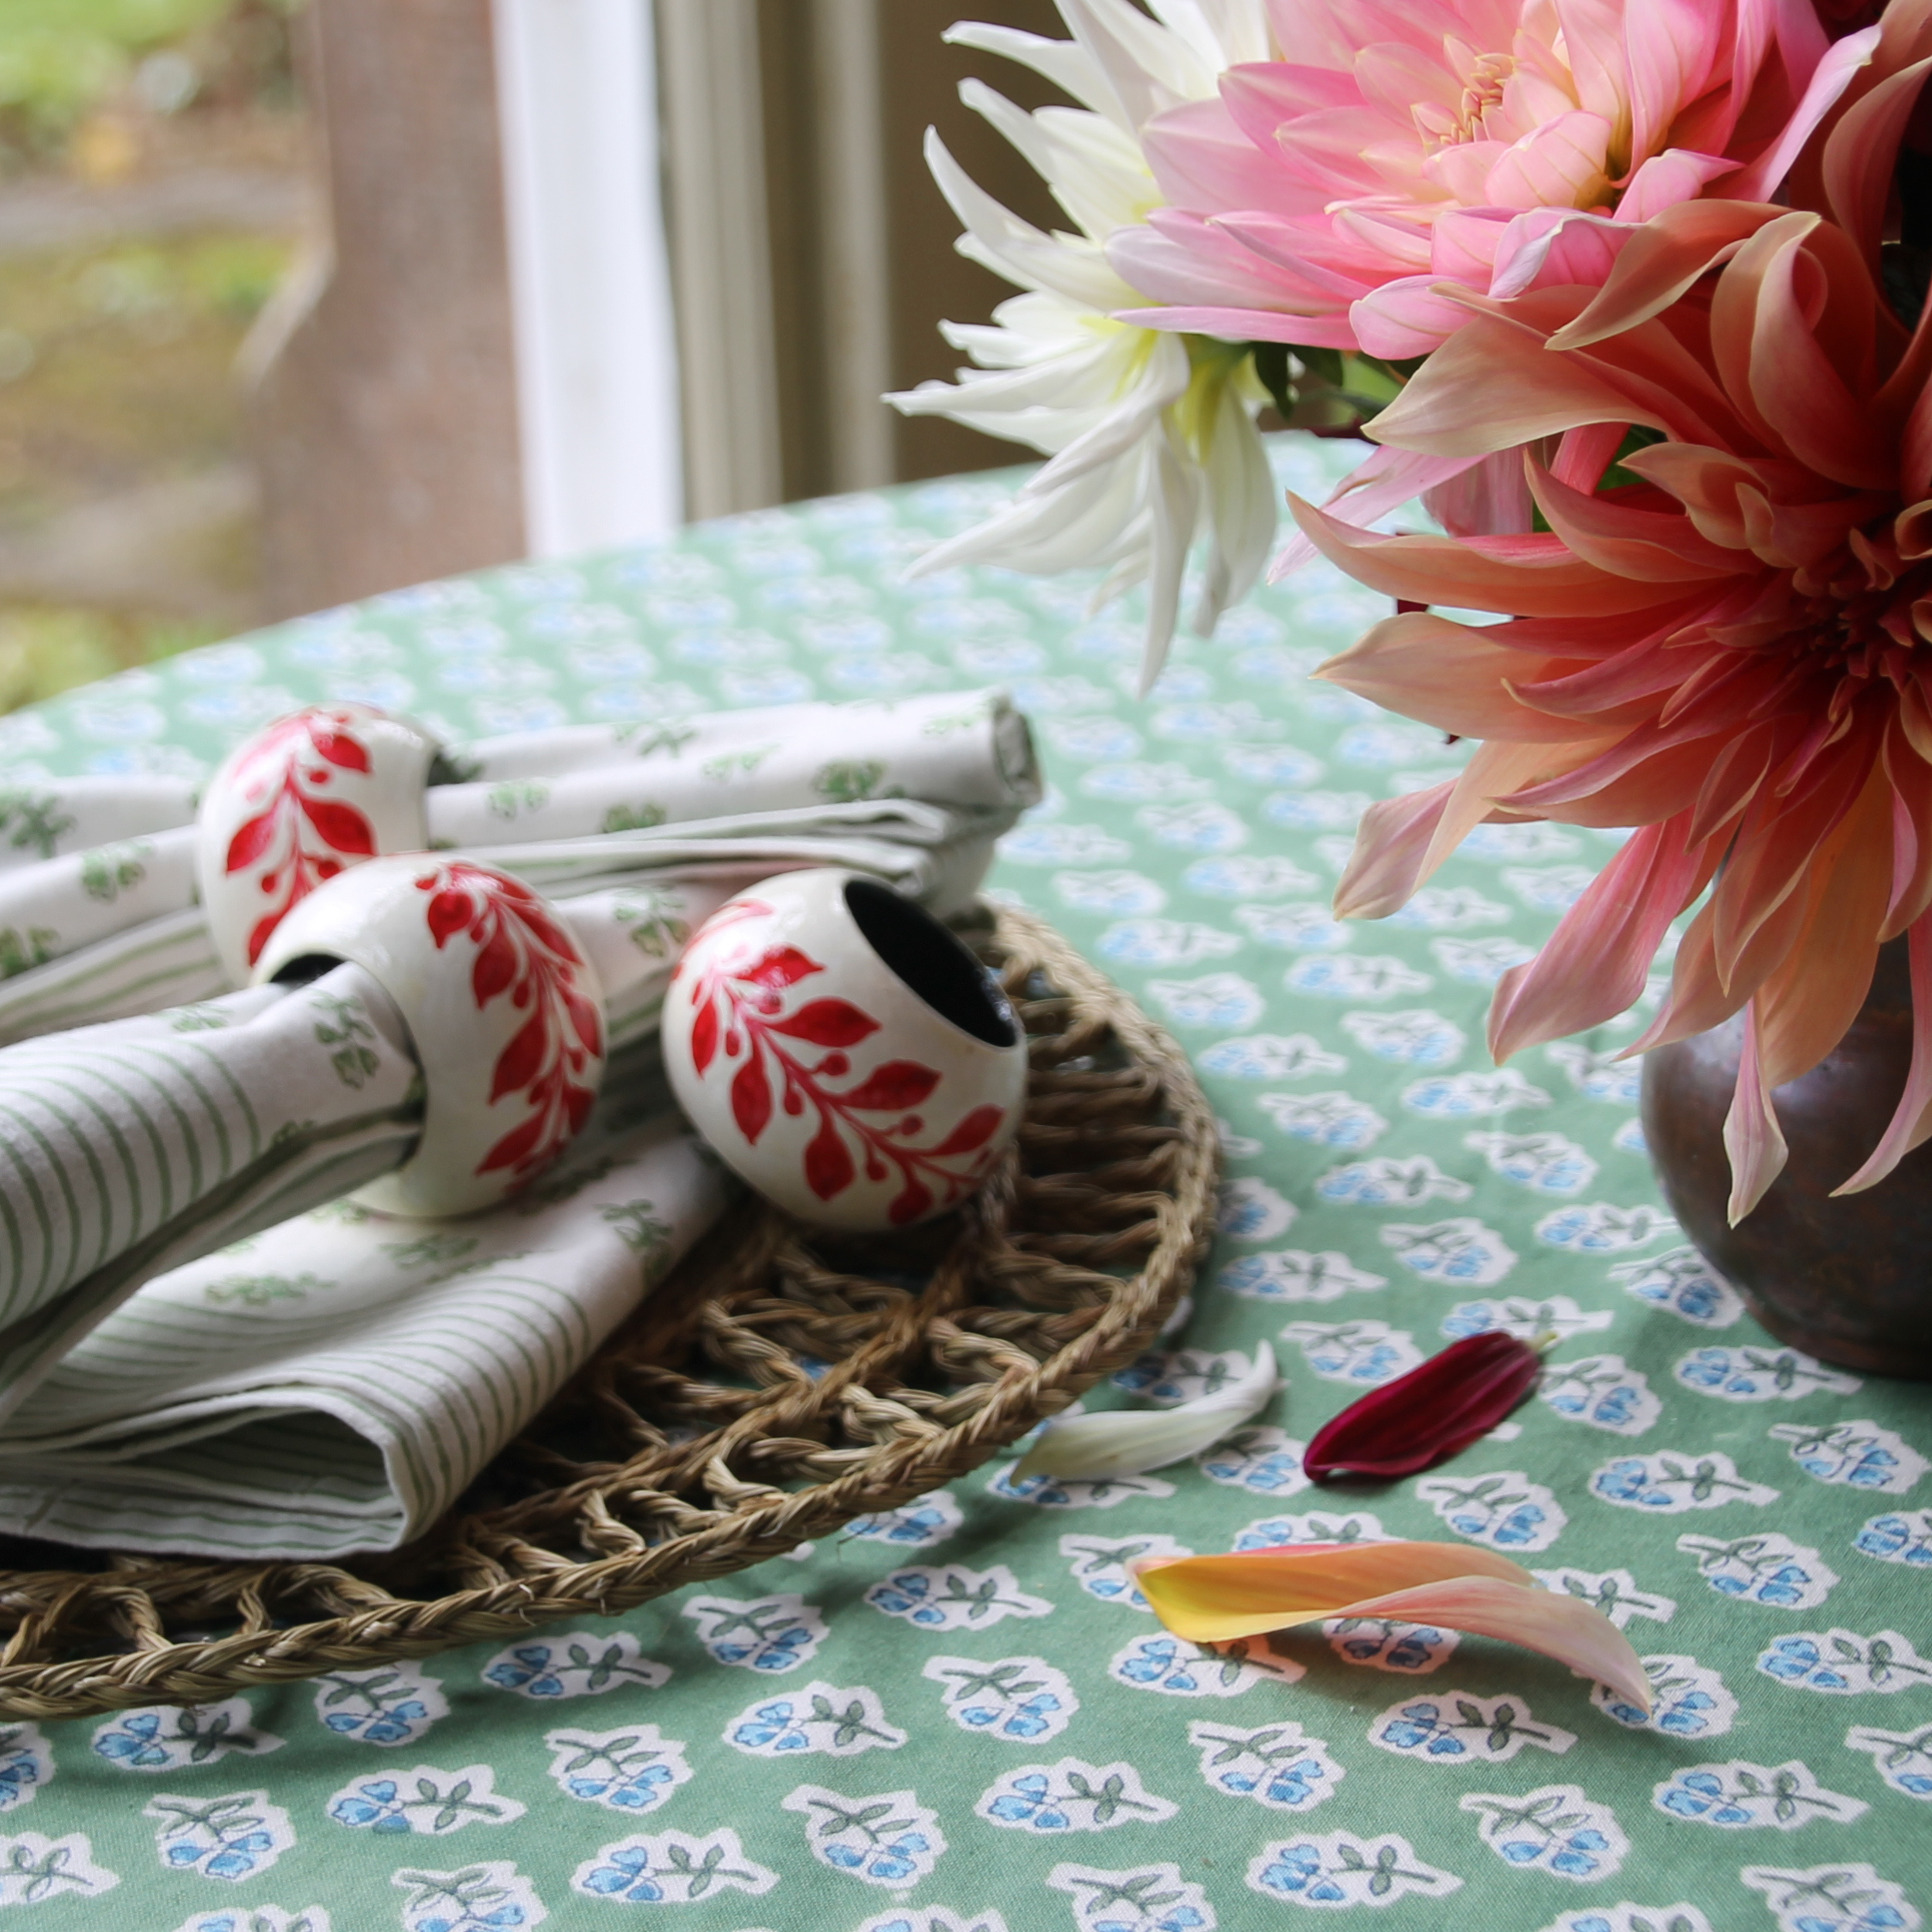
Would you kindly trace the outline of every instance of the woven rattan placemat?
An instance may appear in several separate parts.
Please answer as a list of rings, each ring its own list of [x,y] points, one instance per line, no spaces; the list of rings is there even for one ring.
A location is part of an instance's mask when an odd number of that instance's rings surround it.
[[[619,1612],[688,1583],[722,1577],[940,1486],[969,1471],[1146,1347],[1185,1293],[1212,1233],[1218,1158],[1215,1120],[1181,1050],[1131,1002],[1031,915],[1002,908],[978,942],[1012,995],[1029,1036],[1032,1065],[1026,1116],[1017,1151],[972,1203],[930,1228],[866,1242],[826,1240],[767,1209],[728,1215],[477,1485],[440,1530],[406,1552],[335,1564],[244,1563],[47,1551],[43,1568],[0,1570],[0,1713],[52,1719],[163,1702],[206,1703],[244,1688],[517,1635],[553,1621]]]

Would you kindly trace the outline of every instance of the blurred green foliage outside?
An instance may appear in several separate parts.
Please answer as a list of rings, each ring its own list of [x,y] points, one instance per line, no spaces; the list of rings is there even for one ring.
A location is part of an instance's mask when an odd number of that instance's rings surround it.
[[[289,68],[286,0],[0,0],[0,712],[245,627],[252,614],[256,571],[236,351],[291,258],[294,230],[223,213],[225,183],[245,202],[265,178],[294,185],[301,178],[301,141]],[[201,226],[151,215],[154,192],[192,175],[211,213]],[[8,240],[9,206],[34,213],[32,239]]]
[[[238,8],[233,0],[0,0],[0,161],[16,166],[57,153],[89,114],[122,90],[134,88],[151,106],[170,112],[207,85],[206,63],[196,62],[196,44],[217,41],[236,19],[286,12],[278,0]],[[269,21],[224,49],[220,68],[267,64],[286,67],[276,57],[280,42]],[[240,77],[223,73],[217,78],[228,86]]]

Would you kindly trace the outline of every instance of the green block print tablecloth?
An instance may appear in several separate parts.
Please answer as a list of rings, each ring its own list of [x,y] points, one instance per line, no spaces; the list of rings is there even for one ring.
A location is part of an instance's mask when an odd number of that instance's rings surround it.
[[[934,484],[713,523],[660,546],[421,587],[181,658],[0,721],[0,755],[10,769],[204,770],[238,733],[305,699],[349,696],[416,712],[454,736],[675,710],[1006,683],[1036,719],[1054,791],[1005,845],[997,889],[1044,910],[1188,1042],[1228,1124],[1224,1232],[1172,1347],[1120,1379],[1141,1400],[1183,1399],[1274,1339],[1291,1385],[1258,1423],[1198,1464],[1114,1484],[1010,1487],[1010,1461],[831,1542],[604,1624],[229,1701],[0,1733],[0,1903],[33,1906],[24,1924],[172,1932],[465,1932],[539,1925],[893,1932],[1167,1932],[1304,1925],[1313,1912],[1503,1932],[1909,1932],[1932,1906],[1932,1422],[1926,1390],[1839,1373],[1768,1342],[1659,1208],[1637,1130],[1631,1020],[1494,1069],[1481,1046],[1490,985],[1536,944],[1611,849],[1605,835],[1537,826],[1486,827],[1395,921],[1340,927],[1326,902],[1364,804],[1435,778],[1456,753],[1304,675],[1386,607],[1323,570],[1258,597],[1177,657],[1149,702],[1135,702],[1136,611],[1086,617],[1087,584],[973,571],[903,585],[906,559],[984,513],[1011,478]],[[1122,1572],[1131,1556],[1376,1531],[1491,1545],[1607,1607],[1648,1661],[1658,1703],[1650,1723],[1549,1662],[1437,1631],[1368,1624],[1203,1657],[1159,1630]],[[1399,1485],[1337,1494],[1307,1485],[1300,1447],[1347,1400],[1458,1335],[1495,1324],[1560,1335],[1539,1400],[1447,1468]],[[1284,481],[1318,495],[1354,452],[1286,441],[1274,453]]]

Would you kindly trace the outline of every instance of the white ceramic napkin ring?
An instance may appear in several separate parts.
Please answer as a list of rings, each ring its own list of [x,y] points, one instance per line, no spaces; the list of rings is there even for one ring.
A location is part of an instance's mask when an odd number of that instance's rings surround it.
[[[842,869],[818,869],[783,874],[736,895],[703,923],[684,951],[664,1008],[663,1044],[671,1086],[699,1132],[743,1179],[802,1219],[851,1230],[907,1226],[956,1206],[977,1187],[1019,1125],[1029,1064],[1024,1033],[998,984],[954,935],[917,904],[872,878]]]
[[[494,869],[434,853],[380,858],[339,872],[304,896],[273,930],[251,971],[254,983],[301,974],[305,962],[346,961],[362,967],[393,999],[409,1032],[425,1087],[423,1133],[405,1165],[358,1190],[355,1198],[382,1211],[413,1216],[457,1214],[491,1205],[515,1192],[549,1163],[587,1121],[604,1068],[604,1029],[601,995],[594,971],[556,911],[525,884]]]
[[[201,900],[222,963],[236,985],[245,984],[279,920],[308,895],[344,870],[381,855],[421,850],[427,843],[424,790],[438,741],[419,725],[359,703],[342,702],[310,706],[274,722],[235,748],[211,779],[200,806],[197,861]]]

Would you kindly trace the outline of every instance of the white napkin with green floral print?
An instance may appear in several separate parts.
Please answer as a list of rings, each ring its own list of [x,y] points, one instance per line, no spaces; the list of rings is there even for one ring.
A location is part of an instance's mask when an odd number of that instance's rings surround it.
[[[563,727],[451,747],[437,761],[426,801],[430,844],[498,865],[554,896],[645,877],[654,883],[757,878],[795,865],[839,865],[871,871],[944,910],[963,903],[989,859],[992,843],[1041,793],[1028,729],[1003,692],[983,691],[852,704],[811,703],[670,719],[646,726]],[[0,1043],[208,998],[228,987],[196,899],[192,797],[180,781],[56,779],[0,793]]]

